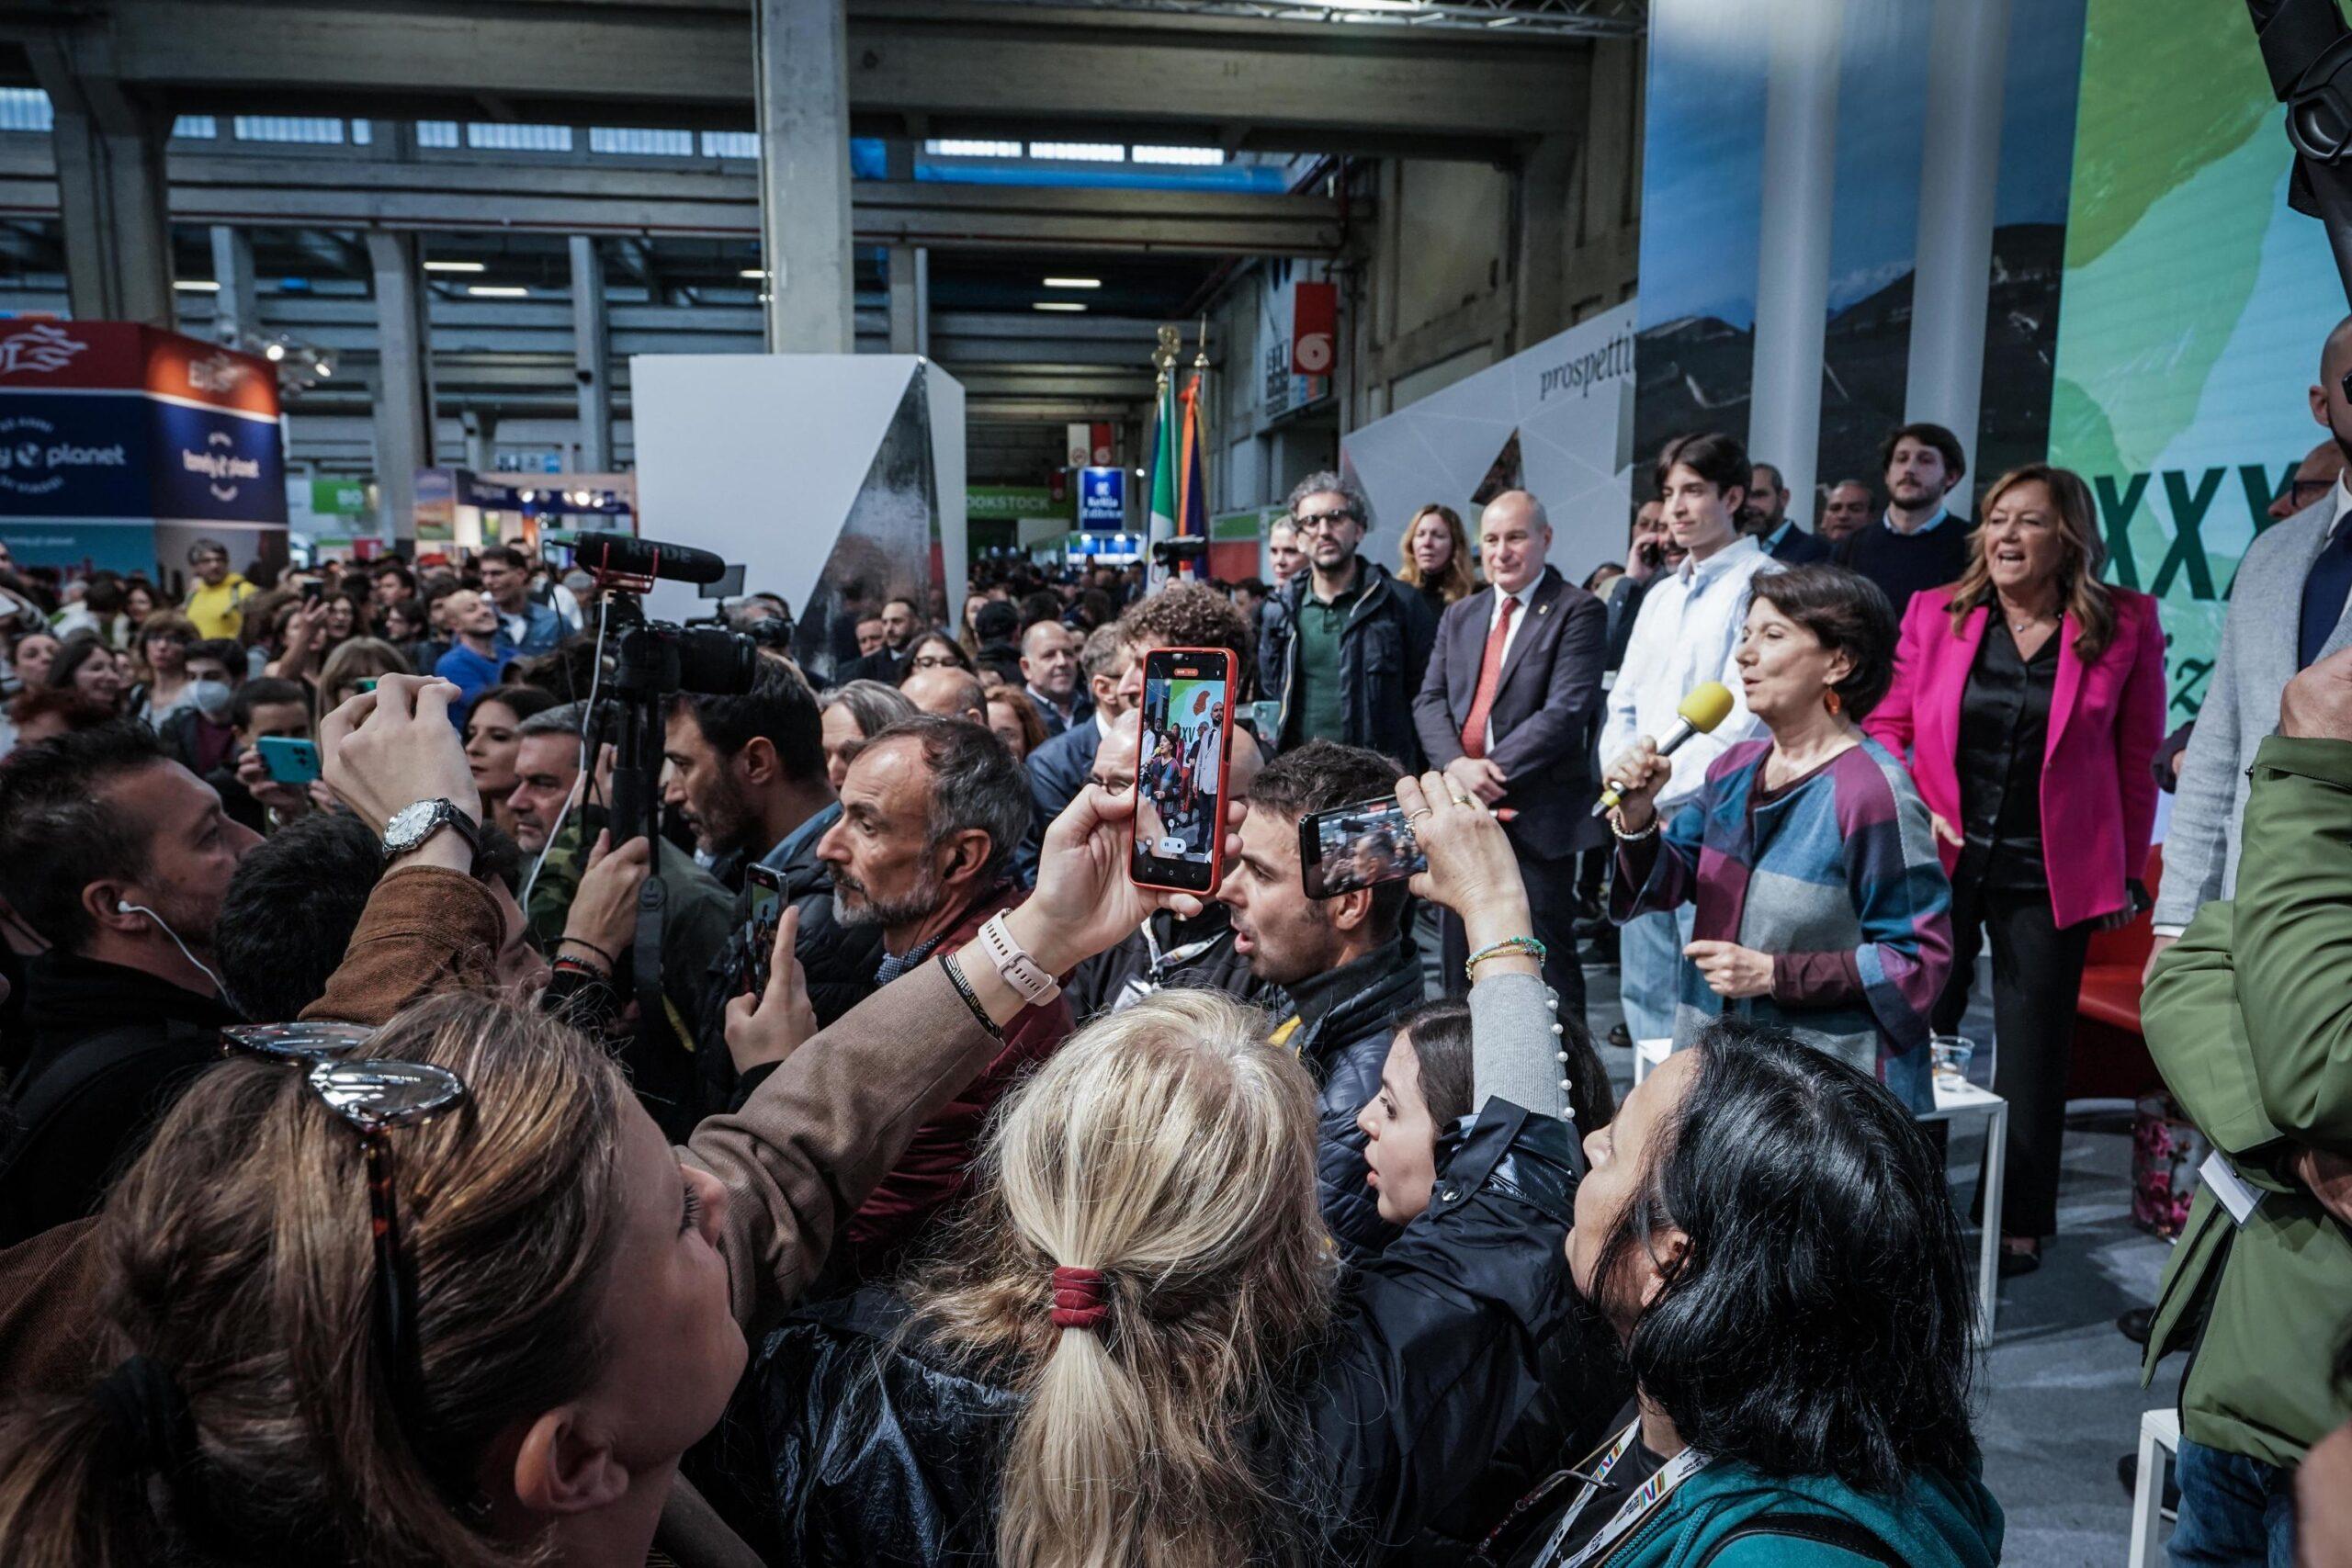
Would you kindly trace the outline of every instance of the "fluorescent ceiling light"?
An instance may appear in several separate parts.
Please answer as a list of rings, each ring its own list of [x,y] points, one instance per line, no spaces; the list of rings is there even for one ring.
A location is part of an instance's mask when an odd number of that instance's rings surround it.
[[[486,264],[479,261],[449,260],[426,260],[422,264],[424,270],[436,272],[471,274],[479,274],[486,271]]]
[[[1059,276],[1048,276],[1042,279],[1044,287],[1058,288],[1081,289],[1095,289],[1102,288],[1102,279],[1094,277]]]
[[[1326,10],[1345,11],[1417,12],[1427,8],[1421,0],[1306,0],[1306,4],[1313,7]]]
[[[741,270],[738,275],[741,278],[752,280],[764,281],[768,275],[764,269],[757,268],[746,268]]]
[[[1222,148],[1196,146],[1136,144],[1129,150],[1132,162],[1142,164],[1204,166],[1220,165],[1226,162],[1227,154]]]
[[[174,282],[175,290],[195,293],[218,293],[221,284],[213,280],[178,279]]]
[[[266,358],[274,363],[283,361],[287,350],[282,344],[274,342],[266,345],[264,351]]]
[[[1052,300],[1033,301],[1033,309],[1041,311],[1071,312],[1084,312],[1088,307],[1080,302]]]
[[[1116,143],[1044,141],[1029,142],[1029,154],[1032,159],[1111,163],[1125,162],[1125,146]]]
[[[469,296],[487,298],[516,299],[528,297],[529,289],[523,286],[472,285],[468,288]]]
[[[999,158],[1020,158],[1023,154],[1023,147],[1021,141],[975,139],[935,139],[925,141],[926,153],[944,156]]]

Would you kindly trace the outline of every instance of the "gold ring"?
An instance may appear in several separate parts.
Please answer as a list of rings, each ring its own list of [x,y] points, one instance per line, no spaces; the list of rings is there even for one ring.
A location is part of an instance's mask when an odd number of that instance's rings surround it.
[[[1420,810],[1408,814],[1407,820],[1410,822],[1433,815],[1433,807],[1425,806]]]

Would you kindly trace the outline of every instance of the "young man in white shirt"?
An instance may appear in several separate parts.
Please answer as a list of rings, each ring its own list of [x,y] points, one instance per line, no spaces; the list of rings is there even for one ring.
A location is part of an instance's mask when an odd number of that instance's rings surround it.
[[[1752,469],[1741,444],[1726,435],[1710,433],[1679,437],[1666,447],[1656,463],[1657,480],[1670,536],[1687,553],[1679,566],[1648,585],[1609,701],[1600,747],[1604,778],[1614,777],[1613,761],[1640,737],[1657,741],[1675,726],[1679,705],[1693,687],[1710,681],[1724,683],[1733,694],[1733,710],[1711,735],[1694,736],[1671,754],[1672,778],[1659,793],[1657,810],[1664,818],[1702,784],[1707,767],[1728,745],[1755,734],[1758,726],[1746,709],[1735,660],[1754,576],[1779,568],[1740,527]],[[1671,1035],[1678,975],[1690,931],[1691,906],[1678,911],[1643,916],[1621,930],[1621,997],[1631,1041]]]

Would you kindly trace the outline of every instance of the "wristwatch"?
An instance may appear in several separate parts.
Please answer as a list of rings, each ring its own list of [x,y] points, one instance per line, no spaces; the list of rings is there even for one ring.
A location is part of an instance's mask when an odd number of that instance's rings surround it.
[[[399,811],[389,821],[381,846],[388,860],[417,850],[443,827],[452,828],[465,840],[470,852],[480,852],[480,830],[477,824],[445,797],[415,802]]]

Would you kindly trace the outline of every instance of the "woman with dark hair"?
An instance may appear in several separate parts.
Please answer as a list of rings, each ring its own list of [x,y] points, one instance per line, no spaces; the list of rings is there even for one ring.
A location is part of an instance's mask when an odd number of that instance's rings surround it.
[[[193,623],[174,608],[152,613],[141,626],[133,648],[135,682],[126,706],[128,713],[158,730],[165,719],[188,703],[192,685],[184,670],[188,649],[199,639]]]
[[[1004,742],[1017,762],[1023,762],[1049,739],[1035,704],[1015,687],[1001,685],[989,692],[986,708],[989,728]]]
[[[553,694],[533,685],[508,682],[482,692],[467,712],[461,733],[470,773],[492,820],[511,837],[516,828],[508,802],[517,784],[516,761],[520,746],[519,727],[524,721],[558,705]]]
[[[2000,1560],[2003,1515],[1982,1483],[1970,1419],[1973,1303],[1967,1262],[1937,1152],[1905,1109],[1868,1077],[1781,1031],[1728,1019],[1713,1023],[1632,1091],[1610,1127],[1585,1137],[1589,1170],[1577,1193],[1567,1252],[1574,1288],[1617,1332],[1638,1391],[1617,1436],[1592,1453],[1560,1452],[1555,1472],[1491,1547],[1493,1560],[1518,1568],[1604,1562],[1611,1568],[1736,1562],[1758,1568],[1850,1568],[1859,1561],[1910,1568],[1988,1568]]]
[[[1870,581],[1841,568],[1815,564],[1757,576],[1736,658],[1747,706],[1769,734],[1727,748],[1663,823],[1654,799],[1673,769],[1644,736],[1607,767],[1623,797],[1610,816],[1620,852],[1611,912],[1616,921],[1694,903],[1692,939],[1684,950],[1672,1036],[1680,1049],[1715,1015],[1733,1014],[1784,1025],[1803,1039],[1878,1078],[1917,1112],[1932,1110],[1928,1016],[1951,966],[1950,890],[1936,855],[1927,813],[1901,764],[1860,728],[1890,682],[1895,625],[1883,594]]]
[[[1400,543],[1399,581],[1419,589],[1429,601],[1432,613],[1442,615],[1448,606],[1475,591],[1477,584],[1471,567],[1469,545],[1461,517],[1452,507],[1431,502],[1422,507],[1408,524]]]
[[[111,649],[96,635],[76,635],[66,639],[50,671],[48,682],[51,687],[74,689],[89,703],[113,716],[120,712],[126,685]]]
[[[901,679],[920,670],[952,667],[968,674],[978,674],[973,660],[955,638],[944,631],[934,629],[922,634],[910,643]]]
[[[2067,1078],[2082,972],[2091,932],[2125,925],[2151,902],[2143,882],[2158,794],[2149,763],[2162,739],[2166,690],[2164,634],[2152,596],[2099,582],[2107,553],[2088,486],[2072,471],[2035,463],[2004,475],[1987,491],[1959,581],[1915,594],[1903,620],[1894,686],[1866,726],[1872,737],[1908,761],[1953,889],[1954,962],[1933,1016],[1939,1032],[1956,1031],[1965,1012],[1977,954],[1988,933],[1994,956],[1995,1090],[2010,1102],[2003,1272],[2019,1274],[2038,1266],[2041,1239],[2055,1233]]]

